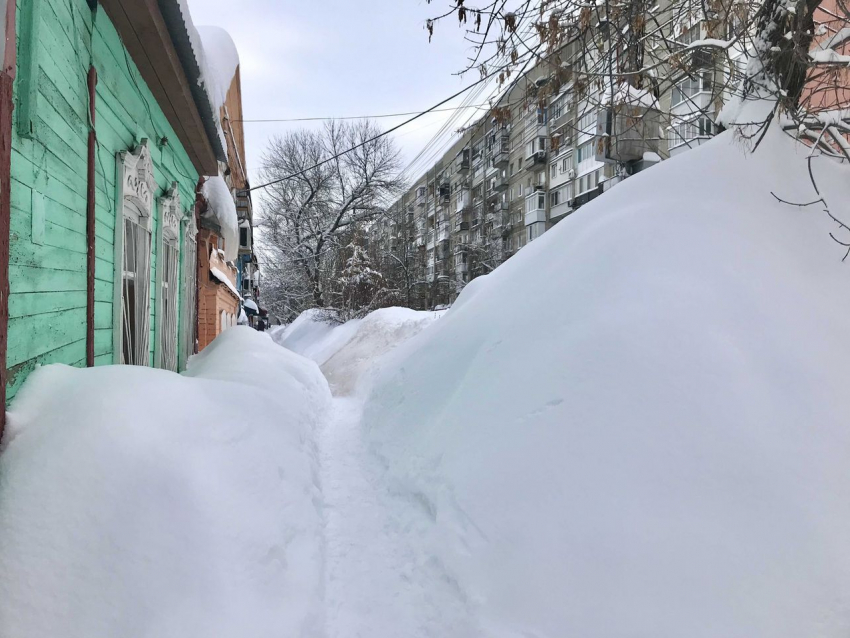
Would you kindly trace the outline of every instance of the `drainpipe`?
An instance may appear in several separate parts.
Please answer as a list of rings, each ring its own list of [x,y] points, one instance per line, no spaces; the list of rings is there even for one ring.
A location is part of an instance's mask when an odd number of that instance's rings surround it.
[[[95,289],[95,269],[96,261],[95,247],[96,237],[95,233],[96,221],[95,199],[96,195],[96,177],[95,166],[97,147],[95,123],[96,110],[95,105],[96,96],[97,74],[95,67],[91,65],[88,72],[87,80],[89,104],[89,122],[87,182],[86,228],[87,242],[87,300],[86,323],[86,363],[88,367],[94,367]]]
[[[551,174],[550,161],[553,159],[551,145],[551,131],[550,112],[551,100],[547,100],[547,102],[544,113],[545,121],[546,144],[548,147],[544,152],[544,165],[545,203],[545,213],[544,233],[548,230],[547,226],[551,223],[551,208],[550,175]]]
[[[8,301],[10,291],[8,271],[9,261],[10,219],[12,116],[13,106],[13,83],[16,70],[16,1],[9,1],[6,6],[5,27],[5,45],[3,49],[3,66],[0,72],[0,440],[3,433],[6,419],[5,415],[6,389],[8,378],[7,359],[9,305]]]
[[[200,244],[197,240],[198,238],[196,235],[196,251],[194,269],[195,267],[195,324],[193,327],[193,341],[192,354],[198,354],[199,350],[200,326],[201,319],[200,314],[200,282],[202,281],[200,270]],[[200,219],[203,208],[204,202],[202,194],[202,188],[205,180],[204,176],[200,176],[196,185],[196,197],[193,212],[196,223],[196,229],[200,229]]]

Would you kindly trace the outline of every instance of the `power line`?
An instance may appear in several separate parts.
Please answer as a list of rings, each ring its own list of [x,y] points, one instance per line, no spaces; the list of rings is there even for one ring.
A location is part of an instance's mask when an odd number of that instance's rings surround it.
[[[438,108],[469,90],[488,80],[502,72],[503,68],[499,69],[480,78],[480,79],[441,101],[428,109],[419,113],[399,124],[367,140],[317,163],[310,167],[301,170],[294,173],[248,189],[248,191],[252,191],[264,188],[293,178],[303,174],[308,171],[324,165],[336,159],[341,156],[353,151],[377,140],[401,128]]]
[[[373,119],[397,117],[415,115],[421,113],[420,111],[414,111],[412,112],[359,116],[315,117],[272,119],[237,119],[231,120],[232,122],[251,123],[301,122],[314,121]],[[444,112],[455,111],[466,108],[473,108],[480,109],[489,108],[489,104],[480,104],[476,105],[472,105],[439,109],[431,109],[425,112]]]

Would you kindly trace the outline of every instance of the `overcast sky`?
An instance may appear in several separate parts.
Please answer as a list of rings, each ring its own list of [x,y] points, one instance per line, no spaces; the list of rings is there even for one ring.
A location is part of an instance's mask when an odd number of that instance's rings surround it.
[[[469,51],[455,23],[437,30],[430,45],[424,26],[426,18],[445,8],[446,0],[436,0],[430,6],[423,0],[283,0],[188,0],[196,25],[215,25],[226,29],[232,35],[240,54],[245,119],[261,119],[382,114],[423,110],[478,79],[472,72],[462,79],[452,74],[462,67]],[[245,123],[248,164],[255,185],[263,153],[270,138],[291,128],[310,124]],[[449,114],[437,113],[415,121],[394,135],[407,160],[412,159],[434,134]],[[377,120],[381,128],[388,128],[406,118]]]

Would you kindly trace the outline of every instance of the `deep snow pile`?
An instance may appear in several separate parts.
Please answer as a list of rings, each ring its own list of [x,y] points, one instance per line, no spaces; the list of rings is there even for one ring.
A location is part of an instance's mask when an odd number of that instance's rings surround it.
[[[850,633],[850,427],[850,329],[850,268],[828,233],[834,230],[819,207],[800,208],[779,203],[771,194],[799,203],[815,200],[801,148],[772,130],[755,156],[746,156],[729,134],[634,177],[572,215],[474,287],[441,320],[390,355],[366,405],[364,424],[400,502],[398,512],[431,582],[432,595],[422,600],[438,614],[456,613],[454,629],[440,636],[726,637],[756,638],[843,637]],[[836,213],[848,217],[850,171],[820,158],[814,164],[819,186]]]
[[[336,396],[344,396],[366,392],[373,375],[379,367],[383,357],[400,344],[417,334],[441,316],[444,312],[419,311],[398,307],[375,310],[362,319],[355,319],[342,324],[333,324],[322,321],[317,310],[304,311],[291,325],[272,334],[273,339],[282,346],[311,359],[320,365]]]
[[[0,465],[0,635],[18,638],[148,636],[315,636],[323,634],[323,552],[319,473],[313,433],[330,400],[327,384],[313,363],[275,346],[266,336],[248,328],[230,328],[192,362],[187,376],[133,366],[111,366],[81,370],[55,364],[34,371],[12,405]]]

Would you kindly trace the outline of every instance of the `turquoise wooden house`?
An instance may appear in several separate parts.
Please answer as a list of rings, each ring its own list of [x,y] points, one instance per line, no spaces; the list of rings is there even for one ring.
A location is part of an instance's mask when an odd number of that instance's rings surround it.
[[[11,399],[34,366],[57,362],[78,366],[126,363],[180,370],[195,347],[197,192],[200,176],[219,175],[226,157],[212,96],[205,88],[196,32],[181,1],[169,0],[0,0],[5,45],[0,83],[0,353],[4,401]]]

